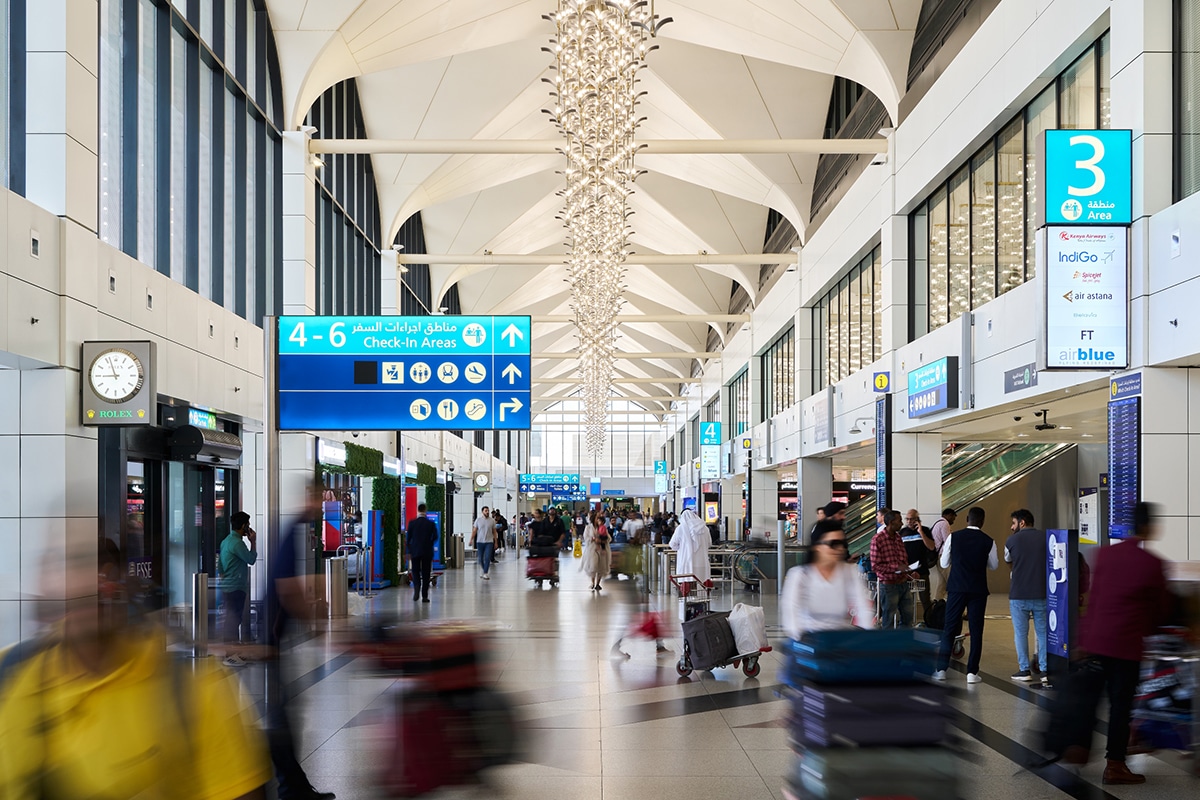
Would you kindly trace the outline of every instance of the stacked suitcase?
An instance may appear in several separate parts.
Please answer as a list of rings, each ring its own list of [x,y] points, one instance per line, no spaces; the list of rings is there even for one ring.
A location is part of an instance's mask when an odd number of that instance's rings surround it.
[[[911,798],[915,800],[947,800],[958,797],[957,756],[945,746],[949,711],[945,687],[930,681],[937,649],[937,634],[913,629],[887,630],[856,630],[820,631],[786,644],[783,682],[791,707],[789,717],[790,739],[797,756],[784,793],[792,799],[854,800],[866,797]]]

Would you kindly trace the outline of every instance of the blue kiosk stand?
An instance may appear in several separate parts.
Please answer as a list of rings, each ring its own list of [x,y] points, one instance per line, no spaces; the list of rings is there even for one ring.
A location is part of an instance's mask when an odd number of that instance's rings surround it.
[[[1053,684],[1065,685],[1070,665],[1070,658],[1074,639],[1077,635],[1079,599],[1079,540],[1078,531],[1074,529],[1052,529],[1046,531],[1047,553],[1046,576],[1047,626],[1047,667]]]
[[[383,546],[383,512],[379,510],[364,511],[363,518],[365,546],[370,548],[370,556],[367,566],[367,576],[361,576],[352,587],[357,590],[367,589],[374,590],[385,588],[391,585],[390,581],[382,577],[384,573]]]

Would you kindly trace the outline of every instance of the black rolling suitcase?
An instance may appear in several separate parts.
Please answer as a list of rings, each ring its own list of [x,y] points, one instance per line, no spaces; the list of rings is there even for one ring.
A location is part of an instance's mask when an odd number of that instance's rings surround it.
[[[737,654],[735,640],[728,620],[729,612],[715,612],[696,617],[683,623],[682,627],[685,640],[689,650],[689,656],[692,667],[698,670],[710,669],[730,659]]]
[[[919,683],[891,685],[833,686],[805,682],[793,696],[794,733],[799,744],[823,747],[914,746],[935,744],[945,739],[949,712],[944,686]]]
[[[803,798],[827,798],[831,800],[855,800],[874,797],[885,798],[901,797],[913,800],[945,800],[958,797],[957,757],[951,750],[940,748],[817,748],[806,750],[797,757],[795,767],[788,779],[789,788],[794,795]]]

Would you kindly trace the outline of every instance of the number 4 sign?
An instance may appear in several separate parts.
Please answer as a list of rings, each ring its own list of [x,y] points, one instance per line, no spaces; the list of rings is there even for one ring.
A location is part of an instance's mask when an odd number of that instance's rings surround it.
[[[1045,176],[1039,219],[1039,224],[1109,225],[1132,223],[1132,132],[1128,130],[1056,130],[1045,131],[1041,149],[1041,174]]]

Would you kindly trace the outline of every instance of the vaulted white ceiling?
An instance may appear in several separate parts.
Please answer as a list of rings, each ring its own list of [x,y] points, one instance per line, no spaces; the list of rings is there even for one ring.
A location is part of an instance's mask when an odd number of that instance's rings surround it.
[[[555,0],[267,0],[280,55],[285,112],[292,127],[302,123],[309,107],[330,85],[356,77],[369,137],[383,139],[559,139],[546,113],[550,56],[541,50],[553,34],[553,25],[541,17],[555,8]],[[896,117],[921,0],[655,0],[655,12],[675,20],[665,27],[642,75],[641,138],[709,139],[821,138],[834,75],[849,77],[870,89]],[[564,254],[560,199],[562,157],[541,155],[374,155],[385,241],[415,212],[421,211],[429,253]],[[769,207],[781,212],[805,238],[817,155],[642,155],[637,164],[646,170],[632,199],[633,249],[638,253],[760,253]],[[434,304],[457,284],[464,313],[558,315],[570,313],[563,266],[467,266],[432,266]],[[732,289],[739,283],[755,301],[759,268],[718,264],[646,267],[633,256],[628,263],[627,314],[726,314]],[[710,326],[692,321],[623,326],[619,346],[624,352],[704,351]],[[621,376],[663,379],[662,385],[613,382],[616,390],[631,397],[673,395],[694,362],[683,359],[618,360]],[[576,344],[570,324],[538,323],[534,330],[534,352],[573,352]],[[573,377],[574,361],[535,360],[535,378]],[[575,390],[569,384],[534,386],[540,408]],[[645,406],[662,410],[668,403],[649,400]]]

